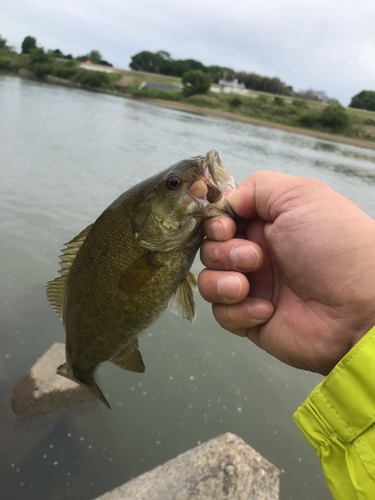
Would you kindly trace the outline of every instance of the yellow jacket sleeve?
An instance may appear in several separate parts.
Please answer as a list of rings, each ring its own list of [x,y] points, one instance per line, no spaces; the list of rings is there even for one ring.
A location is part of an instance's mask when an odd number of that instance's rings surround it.
[[[348,352],[332,371],[314,390],[294,415],[295,421],[309,443],[316,449],[322,465],[325,477],[335,500],[375,500],[375,326]]]

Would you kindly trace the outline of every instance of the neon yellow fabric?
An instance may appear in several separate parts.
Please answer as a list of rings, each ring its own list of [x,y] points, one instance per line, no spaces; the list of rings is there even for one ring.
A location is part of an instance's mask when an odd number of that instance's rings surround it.
[[[326,480],[335,500],[375,500],[375,326],[348,352],[332,371],[314,390],[294,415],[294,419],[307,440],[316,450],[320,458]]]

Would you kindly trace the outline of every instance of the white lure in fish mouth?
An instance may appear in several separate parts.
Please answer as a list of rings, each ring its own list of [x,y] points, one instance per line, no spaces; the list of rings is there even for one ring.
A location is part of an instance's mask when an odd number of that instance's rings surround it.
[[[224,194],[226,191],[233,190],[237,185],[232,176],[227,171],[221,161],[216,150],[211,150],[202,158],[201,165],[202,174],[198,175],[189,189],[189,193],[198,203],[202,209],[214,204],[218,208],[225,208],[224,212],[229,212],[229,215],[234,216],[234,214],[226,200]]]

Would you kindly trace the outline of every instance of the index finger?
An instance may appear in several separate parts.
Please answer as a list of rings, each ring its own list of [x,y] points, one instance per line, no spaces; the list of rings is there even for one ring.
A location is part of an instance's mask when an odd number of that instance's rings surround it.
[[[204,222],[204,232],[208,239],[212,240],[221,241],[225,241],[230,239],[234,237],[237,232],[237,227],[236,223],[232,218],[224,216],[214,217],[215,218],[206,219]]]
[[[235,213],[242,218],[249,219],[258,216],[267,221],[272,222],[290,205],[290,201],[297,198],[303,194],[299,188],[306,184],[307,179],[269,171],[257,171],[240,184],[237,188],[226,195],[226,199]]]

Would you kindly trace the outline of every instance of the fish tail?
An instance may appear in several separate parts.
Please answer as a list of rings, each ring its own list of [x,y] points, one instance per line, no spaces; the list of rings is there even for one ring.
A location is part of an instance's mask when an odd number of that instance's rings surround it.
[[[89,383],[82,382],[75,377],[70,372],[67,367],[66,362],[58,367],[56,373],[69,379],[75,382],[85,386],[101,401],[110,409],[111,409],[109,404],[101,390],[98,385],[94,380]]]

